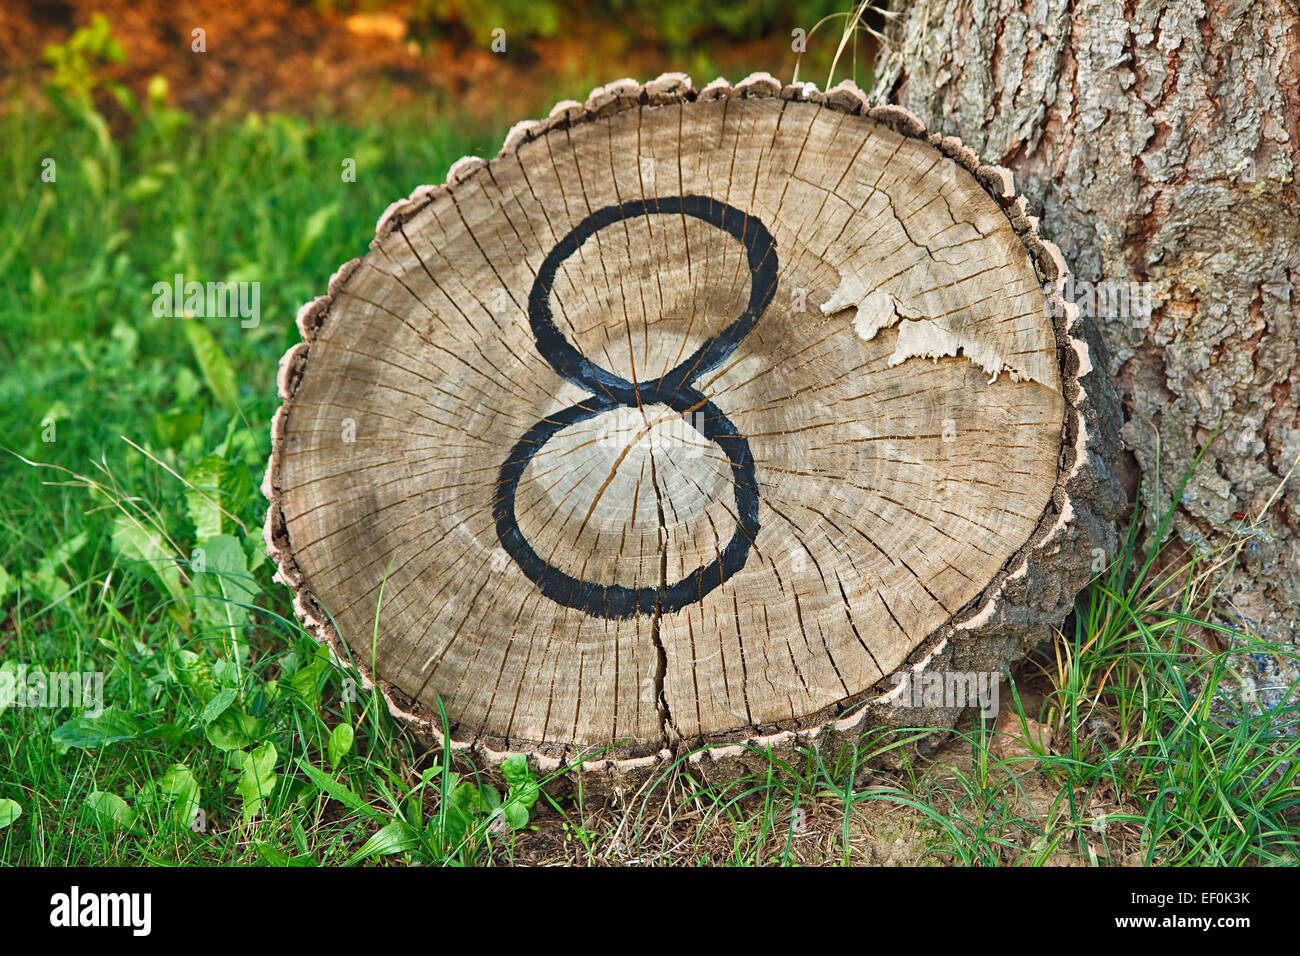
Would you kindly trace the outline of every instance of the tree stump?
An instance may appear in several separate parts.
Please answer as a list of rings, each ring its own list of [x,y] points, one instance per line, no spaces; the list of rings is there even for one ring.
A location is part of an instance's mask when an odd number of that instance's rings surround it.
[[[902,673],[955,668],[997,670],[1062,619],[1111,533],[1112,479],[1096,458],[1115,415],[1098,413],[1086,345],[1072,334],[1074,315],[1060,298],[1063,267],[1001,170],[981,165],[958,141],[931,136],[899,108],[869,109],[857,88],[782,87],[766,74],[698,89],[673,73],[643,86],[624,80],[513,129],[496,159],[458,161],[444,186],[423,187],[385,212],[368,255],[341,267],[324,295],[299,312],[303,341],[284,356],[267,483],[267,543],[309,629],[381,687],[393,712],[429,736],[441,736],[436,700],[444,702],[454,743],[497,761],[512,752],[533,753],[544,771],[568,763],[632,774],[705,745],[715,761],[915,713],[895,709]],[[951,721],[962,706],[948,700],[938,716]]]

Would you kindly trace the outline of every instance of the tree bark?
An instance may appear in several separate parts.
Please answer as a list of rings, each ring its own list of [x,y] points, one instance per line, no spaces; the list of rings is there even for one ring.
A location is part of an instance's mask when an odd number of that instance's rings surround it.
[[[1300,210],[1295,179],[1300,148],[1300,13],[1294,0],[1168,3],[1144,0],[926,0],[901,5],[879,56],[873,100],[897,103],[1015,173],[1017,185],[1041,214],[1043,234],[1057,243],[1076,279],[1075,297],[1084,312],[1092,311],[1107,347],[1106,365],[1126,405],[1123,437],[1140,467],[1148,522],[1163,514],[1200,448],[1223,426],[1179,501],[1175,527],[1190,548],[1210,548],[1255,519],[1300,455],[1300,370],[1297,341],[1300,268]],[[1292,485],[1254,530],[1224,591],[1247,624],[1272,640],[1295,641],[1300,593],[1300,515]],[[1116,291],[1149,295],[1149,317],[1144,303],[1116,304]]]

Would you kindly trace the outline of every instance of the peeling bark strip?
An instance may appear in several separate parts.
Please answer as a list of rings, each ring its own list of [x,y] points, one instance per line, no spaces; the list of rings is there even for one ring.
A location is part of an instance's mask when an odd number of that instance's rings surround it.
[[[781,87],[766,74],[698,89],[676,73],[642,86],[623,80],[512,130],[497,158],[456,162],[444,186],[422,188],[384,213],[368,255],[343,267],[298,318],[304,341],[284,356],[267,481],[267,544],[308,628],[382,689],[394,715],[437,737],[436,699],[444,700],[456,744],[494,760],[529,751],[544,769],[585,761],[621,779],[705,743],[711,760],[744,761],[746,743],[789,749],[833,726],[843,731],[889,720],[901,675],[930,669],[997,670],[1061,618],[1088,577],[1095,549],[1111,545],[1117,493],[1099,458],[1114,424],[1060,291],[1066,274],[1004,174],[896,108],[869,109],[857,88]]]
[[[1144,500],[1152,523],[1168,510],[1178,484],[1218,425],[1224,427],[1180,499],[1176,526],[1189,546],[1213,547],[1257,517],[1300,454],[1300,97],[1300,9],[1294,0],[1164,2],[1160,0],[929,0],[904,4],[877,72],[875,99],[895,102],[1010,168],[1068,261],[1076,283],[1065,294],[1093,315],[1106,343],[1106,367],[1130,410],[1122,435],[1142,468]],[[1300,501],[1293,478],[1276,506],[1252,532],[1237,571],[1221,590],[1242,622],[1271,641],[1300,641]]]

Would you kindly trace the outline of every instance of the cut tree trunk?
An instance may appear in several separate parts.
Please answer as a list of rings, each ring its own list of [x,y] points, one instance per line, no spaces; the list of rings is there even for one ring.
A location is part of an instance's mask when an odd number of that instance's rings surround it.
[[[513,129],[499,157],[458,161],[443,187],[423,187],[385,212],[369,254],[340,268],[326,294],[299,313],[303,341],[284,357],[268,478],[268,545],[308,627],[382,689],[393,712],[432,738],[441,734],[437,706],[444,704],[454,743],[498,761],[514,751],[535,754],[543,771],[567,763],[636,774],[703,745],[714,762],[883,721],[950,720],[975,699],[919,695],[898,683],[903,673],[995,671],[1016,659],[1066,613],[1102,550],[1112,547],[1118,489],[1103,461],[1118,419],[1059,291],[1064,278],[1056,249],[1040,239],[1004,174],[896,108],[869,109],[857,88],[781,87],[767,75],[698,90],[676,73],[644,86],[624,80]]]
[[[902,4],[877,67],[876,101],[896,102],[1010,170],[1062,250],[1076,282],[1065,294],[1094,316],[1109,354],[1104,361],[1128,409],[1122,435],[1140,465],[1145,512],[1152,525],[1176,503],[1176,525],[1188,547],[1203,552],[1247,534],[1238,567],[1220,591],[1240,625],[1270,640],[1295,643],[1300,637],[1300,511],[1293,482],[1266,508],[1300,455],[1300,200],[1295,181],[1300,158],[1300,10],[1294,0],[1175,3],[1144,0],[929,1]],[[1175,503],[1179,483],[1220,424],[1221,432]],[[1279,672],[1281,687],[1295,679]]]

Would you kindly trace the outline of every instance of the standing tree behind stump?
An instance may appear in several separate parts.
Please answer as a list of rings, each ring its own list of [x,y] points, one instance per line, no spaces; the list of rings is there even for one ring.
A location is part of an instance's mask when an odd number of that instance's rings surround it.
[[[1153,525],[1172,506],[1177,506],[1177,527],[1189,547],[1204,552],[1236,536],[1248,535],[1237,569],[1221,590],[1239,624],[1271,641],[1300,641],[1300,509],[1295,477],[1277,494],[1300,455],[1300,10],[1295,1],[1172,3],[1161,0],[1044,0],[1028,5],[1008,0],[973,5],[960,0],[900,4],[877,70],[877,99],[899,104],[1013,172],[1076,277],[1066,294],[1098,324],[1107,348],[1106,369],[1127,405],[1122,436],[1141,466],[1146,513]],[[1222,427],[1178,501],[1172,499],[1199,452]]]
[[[339,269],[326,294],[299,313],[303,341],[284,357],[268,478],[268,543],[309,627],[382,688],[394,713],[433,735],[441,699],[456,743],[494,758],[529,751],[546,767],[601,756],[592,764],[631,772],[702,745],[790,747],[823,731],[888,719],[902,672],[1004,667],[1062,618],[1112,538],[1116,491],[1104,461],[1116,418],[1060,292],[1060,256],[1039,237],[1007,175],[895,108],[869,110],[857,88],[781,87],[767,75],[698,90],[679,74],[643,86],[624,80],[512,130],[499,157],[457,162],[443,187],[423,187],[385,212],[368,255]]]

